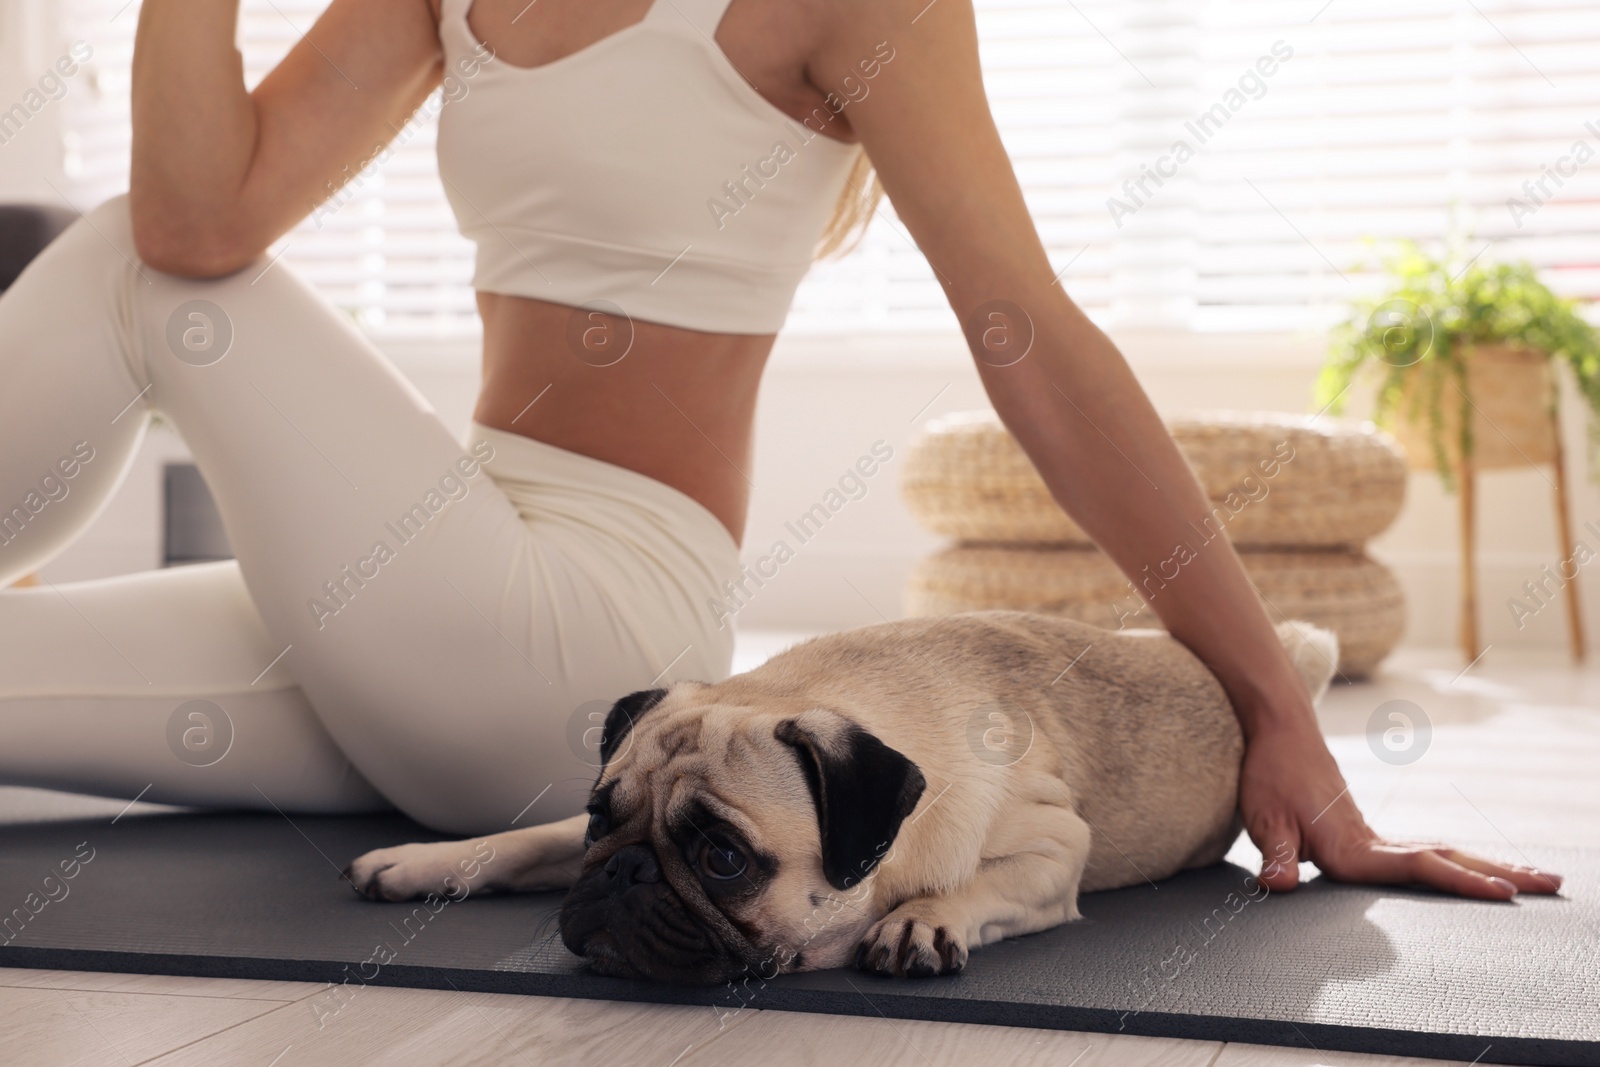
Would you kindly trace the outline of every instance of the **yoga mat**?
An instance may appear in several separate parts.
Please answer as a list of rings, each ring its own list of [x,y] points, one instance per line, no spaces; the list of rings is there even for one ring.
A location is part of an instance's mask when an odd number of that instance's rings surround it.
[[[74,798],[8,805],[17,791],[0,793],[0,940],[0,966],[333,982],[310,999],[314,1012],[337,1014],[352,983],[704,1005],[710,1017],[755,1008],[1111,1032],[1517,1064],[1600,1065],[1600,855],[1578,850],[1528,849],[1529,860],[1567,874],[1563,896],[1492,905],[1402,889],[1351,887],[1315,880],[1293,893],[1264,895],[1245,869],[1224,864],[1150,885],[1084,896],[1085,921],[976,950],[961,976],[912,982],[842,969],[715,987],[681,988],[595,976],[563,948],[548,918],[560,894],[476,897],[438,907],[363,902],[337,874],[348,860],[369,848],[438,837],[397,816],[356,818],[155,812]]]

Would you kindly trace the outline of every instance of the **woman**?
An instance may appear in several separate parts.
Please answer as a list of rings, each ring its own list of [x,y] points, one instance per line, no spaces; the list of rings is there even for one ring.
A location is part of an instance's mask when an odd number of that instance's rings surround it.
[[[180,803],[339,813],[395,807],[439,829],[478,834],[576,812],[590,777],[567,742],[590,708],[652,683],[727,675],[732,639],[704,607],[738,571],[754,405],[762,366],[820,233],[837,238],[874,207],[866,158],[947,290],[992,401],[1063,504],[1128,574],[1168,557],[1210,506],[1117,350],[1058,287],[989,114],[981,81],[970,0],[338,0],[252,94],[242,87],[234,0],[144,0],[135,57],[131,194],[98,207],[50,248],[0,302],[0,348],[10,359],[1,414],[4,501],[43,499],[0,548],[0,581],[45,561],[88,523],[126,470],[152,407],[178,426],[214,491],[237,561],[0,595],[0,780]],[[467,438],[460,443],[356,331],[264,251],[349,178],[441,82],[453,90],[439,120],[440,173],[462,229],[479,244],[475,285],[484,326],[483,388]],[[1189,563],[1153,604],[1167,626],[1215,670],[1249,737],[1240,802],[1273,890],[1293,887],[1301,859],[1342,880],[1425,884],[1484,899],[1555,890],[1557,879],[1443,848],[1382,842],[1363,822],[1321,737],[1307,698],[1231,548],[1221,542]]]

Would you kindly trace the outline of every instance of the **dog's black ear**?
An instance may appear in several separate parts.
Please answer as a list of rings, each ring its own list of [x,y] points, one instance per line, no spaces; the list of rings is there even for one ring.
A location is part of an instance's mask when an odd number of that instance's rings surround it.
[[[655,689],[636,691],[618,700],[608,713],[603,725],[600,746],[600,755],[602,766],[608,763],[639,718],[663,699],[667,692],[664,687]]]
[[[813,711],[802,717],[782,720],[775,729],[775,737],[796,749],[816,806],[825,876],[833,887],[845,890],[865,878],[883,857],[925,789],[925,779],[916,764],[855,723],[833,714]]]

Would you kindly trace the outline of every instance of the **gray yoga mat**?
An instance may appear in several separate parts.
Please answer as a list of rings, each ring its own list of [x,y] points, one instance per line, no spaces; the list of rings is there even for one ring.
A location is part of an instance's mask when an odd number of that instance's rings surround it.
[[[1528,850],[1530,860],[1568,875],[1563,896],[1496,904],[1462,901],[1422,891],[1363,888],[1313,881],[1292,894],[1265,896],[1240,866],[1221,865],[1159,883],[1083,897],[1085,921],[974,951],[964,975],[921,981],[896,980],[850,971],[818,972],[731,987],[678,988],[593,976],[553,936],[557,894],[473,898],[438,909],[360,901],[337,874],[349,859],[367,849],[436,836],[399,817],[344,818],[133,811],[112,820],[120,806],[4,790],[0,800],[0,920],[0,966],[358,983],[703,1005],[716,1016],[747,1007],[1137,1034],[1521,1064],[1600,1065],[1600,855],[1578,850]],[[337,1012],[343,991],[333,987],[313,996],[314,1010]]]

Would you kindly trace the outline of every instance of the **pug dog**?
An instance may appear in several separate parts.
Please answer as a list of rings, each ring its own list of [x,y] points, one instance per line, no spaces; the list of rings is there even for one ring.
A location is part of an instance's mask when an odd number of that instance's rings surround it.
[[[1078,893],[1146,883],[1221,860],[1241,830],[1236,794],[1244,745],[1239,724],[1221,684],[1192,653],[1162,630],[1107,630],[1060,618],[1011,610],[904,620],[811,639],[718,684],[685,680],[618,699],[604,723],[600,772],[584,813],[557,822],[464,841],[404,845],[363,854],[345,872],[358,892],[373,900],[402,900],[430,894],[567,889],[558,924],[564,944],[602,974],[680,983],[710,983],[846,965],[896,976],[921,977],[960,972],[973,948],[1079,919]],[[1331,632],[1291,621],[1276,629],[1314,700],[1326,690],[1338,656]]]

